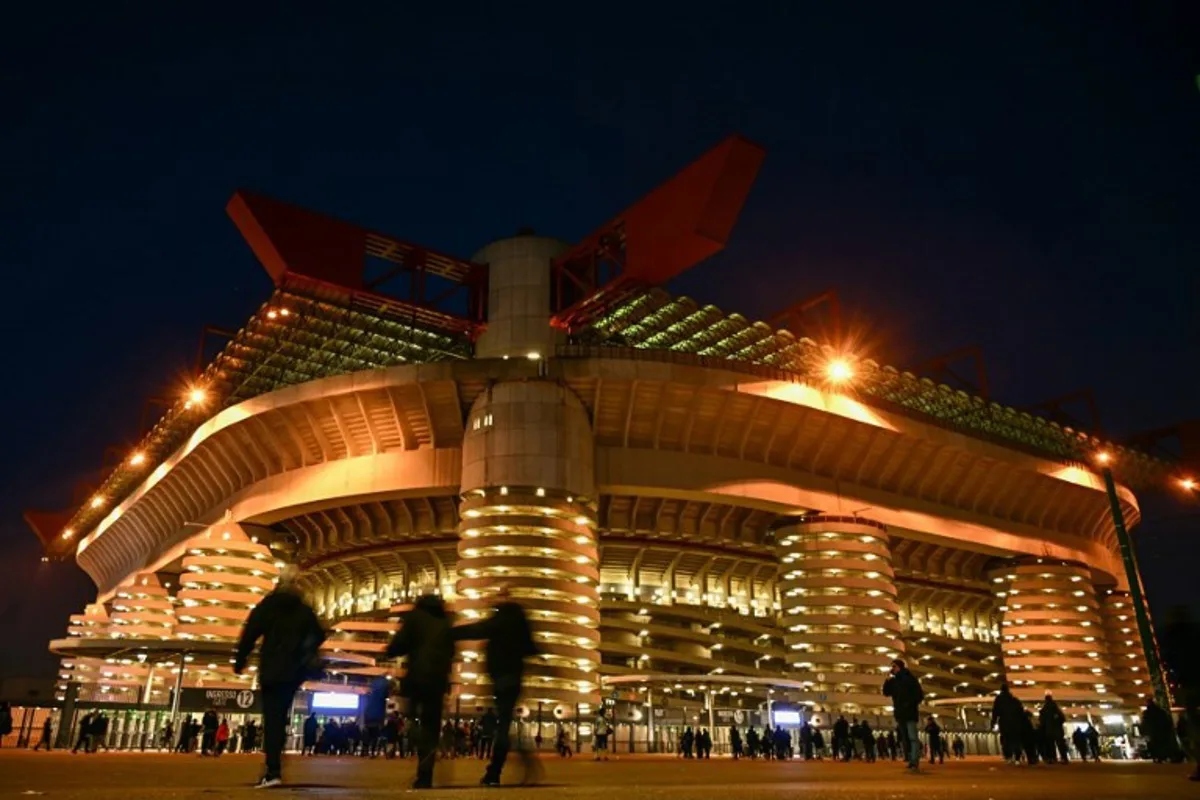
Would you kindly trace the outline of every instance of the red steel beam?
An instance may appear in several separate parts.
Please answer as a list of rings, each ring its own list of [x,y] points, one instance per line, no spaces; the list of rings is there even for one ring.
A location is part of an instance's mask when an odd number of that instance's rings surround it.
[[[598,229],[553,262],[554,315],[552,325],[570,331],[580,327],[639,291],[662,284],[724,248],[766,153],[762,148],[737,135],[731,136]]]
[[[466,332],[473,340],[482,330],[485,321],[486,267],[426,248],[256,193],[239,189],[233,196],[225,209],[277,287],[298,283],[319,287],[366,307],[376,306],[409,311],[414,321],[454,333]],[[380,285],[406,273],[409,277],[407,296],[395,297],[375,291]],[[461,291],[428,296],[426,277],[431,275],[462,287]],[[382,275],[371,279],[366,272],[367,256],[390,262],[395,266]],[[437,305],[463,294],[467,310],[466,316]]]

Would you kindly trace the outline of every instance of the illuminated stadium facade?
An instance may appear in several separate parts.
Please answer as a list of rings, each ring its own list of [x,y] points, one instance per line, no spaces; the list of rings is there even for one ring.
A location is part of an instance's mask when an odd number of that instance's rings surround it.
[[[880,689],[891,659],[903,655],[923,682],[932,705],[968,725],[1005,677],[1027,701],[1051,691],[1074,715],[1127,713],[1154,693],[1107,493],[1090,459],[1106,446],[1087,435],[663,291],[665,280],[723,247],[758,168],[762,150],[733,137],[577,245],[525,233],[487,245],[469,260],[446,256],[253,194],[235,194],[228,211],[278,288],[122,465],[77,510],[27,515],[52,557],[73,558],[96,581],[98,600],[70,620],[68,636],[50,645],[63,659],[62,684],[93,700],[166,703],[173,687],[245,688],[254,682],[229,671],[230,649],[241,622],[287,561],[302,566],[304,592],[330,627],[330,682],[350,685],[393,668],[378,661],[400,608],[419,592],[438,591],[467,619],[488,613],[491,588],[504,581],[529,609],[543,654],[532,666],[525,701],[531,712],[570,721],[615,694],[634,722],[670,724],[672,707],[730,710],[789,704],[816,714],[887,715]],[[1120,511],[1131,528],[1140,517],[1130,486],[1158,476],[1165,465],[1137,452],[1113,449]],[[461,655],[452,702],[464,714],[486,705],[488,686],[470,644]],[[405,293],[384,291],[400,279]]]

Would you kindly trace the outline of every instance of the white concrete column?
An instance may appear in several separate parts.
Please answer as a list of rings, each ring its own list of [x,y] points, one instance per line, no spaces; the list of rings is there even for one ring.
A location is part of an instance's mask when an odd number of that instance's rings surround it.
[[[566,250],[568,245],[560,241],[530,234],[504,239],[490,244],[471,257],[474,262],[488,264],[488,314],[487,327],[476,343],[475,355],[479,358],[545,358],[553,355],[555,345],[560,335],[550,327],[551,299],[551,261]]]

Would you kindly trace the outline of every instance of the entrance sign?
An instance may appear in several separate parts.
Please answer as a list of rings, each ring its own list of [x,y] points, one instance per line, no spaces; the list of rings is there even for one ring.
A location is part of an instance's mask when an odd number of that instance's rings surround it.
[[[189,711],[205,711],[209,709],[230,713],[261,713],[261,694],[254,690],[185,688],[180,695],[180,710]]]
[[[360,704],[360,695],[352,693],[332,692],[313,692],[310,708],[316,710],[357,712]]]

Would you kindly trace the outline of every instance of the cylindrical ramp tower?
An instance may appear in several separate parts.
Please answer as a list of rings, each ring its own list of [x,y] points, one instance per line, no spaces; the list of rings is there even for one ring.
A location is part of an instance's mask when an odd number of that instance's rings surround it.
[[[779,588],[782,607],[781,623],[790,666],[806,686],[806,695],[824,709],[855,712],[885,708],[890,703],[881,691],[892,661],[905,651],[900,635],[899,608],[887,532],[883,525],[860,517],[808,516],[783,521],[774,528],[781,565]]]
[[[493,242],[475,254],[471,260],[488,265],[488,321],[486,329],[476,343],[475,352],[476,358],[544,358],[553,355],[556,333],[550,326],[551,302],[551,261],[569,247],[565,243],[529,233]]]
[[[992,570],[988,574],[1000,602],[1002,645],[1005,673],[1014,695],[1027,702],[1041,701],[1049,691],[1062,707],[1080,710],[1106,708],[1120,703],[1110,669],[1101,614],[1088,568],[1081,564],[1045,559],[1020,561]]]
[[[480,618],[494,606],[493,590],[503,582],[529,614],[540,655],[529,665],[524,696],[525,703],[543,703],[573,714],[575,706],[598,703],[599,623],[599,567],[595,518],[594,445],[589,420],[581,402],[566,388],[550,381],[496,383],[472,405],[464,441],[457,573],[458,607],[467,618]],[[481,655],[468,646],[460,675],[463,701],[490,695],[483,669],[475,661]]]
[[[1142,709],[1154,694],[1152,678],[1140,639],[1130,593],[1122,590],[1108,590],[1103,601],[1103,612],[1105,635],[1116,691],[1126,709],[1131,711]]]

